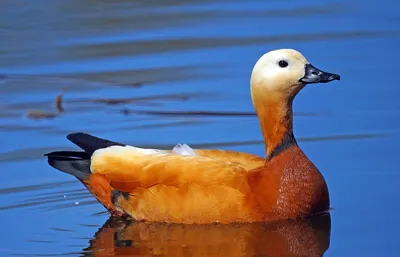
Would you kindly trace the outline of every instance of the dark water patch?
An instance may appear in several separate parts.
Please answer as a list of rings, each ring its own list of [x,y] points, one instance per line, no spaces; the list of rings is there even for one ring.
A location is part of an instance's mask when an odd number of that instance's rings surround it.
[[[233,116],[237,117],[246,116],[244,117],[253,116],[251,117],[256,116],[254,112],[250,112],[230,111],[219,112],[217,111],[169,111],[153,110],[155,111],[149,110],[134,110],[124,109],[120,111],[125,115],[132,114],[143,114],[147,115],[168,116],[191,116],[189,117],[198,116],[215,116],[222,117],[227,116],[231,117]]]
[[[83,189],[78,189],[80,190],[68,190],[68,193],[57,193],[59,194],[49,193],[48,195],[38,196],[36,195],[30,198],[26,198],[23,202],[37,202],[50,200],[54,200],[67,201],[65,200],[71,201],[75,201],[81,199],[82,199],[88,196],[88,191]],[[78,192],[72,192],[74,191],[80,191]]]
[[[22,202],[22,203],[7,205],[0,206],[0,211],[6,211],[10,210],[15,209],[30,207],[34,206],[35,208],[39,206],[50,204],[55,204],[61,202],[68,202],[68,204],[60,205],[57,206],[59,207],[53,208],[49,208],[46,210],[51,210],[69,207],[70,208],[75,207],[78,205],[87,205],[87,203],[83,202],[82,203],[78,201],[82,198],[72,198],[66,199],[60,198],[62,199],[46,199],[38,201]],[[87,198],[91,197],[87,193]]]
[[[83,246],[79,244],[67,244],[63,246],[74,248],[79,248]],[[74,239],[85,240],[89,240],[86,238],[72,238]]]
[[[32,89],[32,86],[28,88],[23,88],[24,84],[35,85],[35,88],[41,89],[41,87],[46,87],[50,91],[57,90],[61,92],[75,92],[77,91],[84,92],[100,88],[109,87],[124,87],[139,88],[143,86],[143,82],[134,81],[130,81],[123,83],[114,82],[110,81],[91,80],[74,77],[66,77],[61,75],[55,76],[47,75],[13,74],[9,74],[3,83],[7,84],[17,84],[17,87],[12,87],[8,86],[4,89],[9,93],[13,93],[14,90],[23,89],[27,90]]]
[[[154,129],[163,128],[174,127],[178,128],[184,126],[190,126],[203,124],[207,124],[218,121],[205,120],[195,119],[196,118],[181,120],[172,119],[170,122],[168,118],[161,121],[159,119],[151,117],[152,116],[146,117],[142,116],[133,118],[133,116],[130,116],[129,119],[120,120],[116,126],[106,127],[94,127],[89,130],[85,130],[85,132],[95,134],[99,134],[107,132],[111,132],[120,131],[118,132],[133,130]],[[71,130],[66,130],[62,128],[52,128],[50,129],[42,130],[48,135],[55,135],[58,137],[63,137],[68,134],[72,132]],[[151,124],[133,125],[134,124],[146,123],[147,122],[151,122]],[[81,129],[77,129],[76,131]]]
[[[76,231],[68,229],[60,228],[50,228],[51,230],[65,232],[74,232]]]
[[[54,113],[42,111],[30,111],[29,113],[28,111],[27,117],[31,119],[37,120],[46,119],[53,119],[60,115],[59,113]]]
[[[160,106],[164,104],[159,103],[155,103],[141,100],[127,99],[123,99],[119,98],[121,99],[95,99],[91,102],[97,103],[101,103],[107,105],[115,105],[130,104],[142,106]]]
[[[9,194],[14,193],[27,192],[38,191],[66,186],[78,183],[75,181],[66,181],[64,182],[59,182],[43,184],[33,185],[24,186],[5,188],[0,188],[0,194]]]
[[[12,93],[28,92],[32,91],[39,92],[37,91],[53,92],[57,91],[61,92],[65,91],[72,92],[76,91],[83,92],[92,90],[98,88],[112,86],[127,86],[130,84],[121,84],[104,81],[89,80],[75,77],[68,77],[60,75],[56,76],[49,75],[43,74],[3,74],[7,77],[0,82],[3,84],[2,88],[2,92],[11,94]],[[130,81],[131,84],[136,84],[137,82]],[[31,86],[34,85],[34,88]]]
[[[113,105],[132,103],[145,101],[146,102],[151,102],[155,103],[160,102],[164,103],[167,101],[175,101],[180,102],[180,101],[184,102],[189,100],[198,99],[207,99],[218,98],[222,96],[219,94],[215,94],[199,92],[195,92],[191,93],[187,93],[167,94],[158,94],[152,95],[140,96],[121,98],[113,98],[81,99],[71,100],[68,102],[73,103],[90,102],[99,103],[103,103]]]
[[[93,227],[98,228],[99,227],[98,224],[78,224],[79,226],[88,227]],[[107,213],[106,213],[104,214],[109,214]]]
[[[139,125],[135,126],[130,126],[123,128],[119,129],[121,132],[121,130],[136,129],[156,129],[170,127],[183,126],[187,126],[203,124],[206,123],[203,121],[193,120],[191,121],[180,121],[164,123],[152,124]]]
[[[99,212],[93,213],[92,216],[100,216],[109,215],[109,212],[107,211],[101,211]]]
[[[71,239],[86,240],[90,240],[94,238],[90,237],[71,237]],[[99,225],[95,226],[98,227],[98,226]]]
[[[17,253],[11,255],[15,256],[30,256],[43,257],[60,256],[82,256],[82,252],[69,252],[65,253],[55,253],[43,254],[31,253],[27,254],[23,253]]]
[[[2,206],[0,206],[0,211],[7,211],[15,209],[31,207],[38,208],[46,208],[49,204],[52,206],[62,203],[71,207],[84,203],[84,199],[92,199],[92,197],[86,189],[72,189],[67,186],[74,184],[76,185],[80,183],[77,181],[70,181],[72,182],[49,183],[45,185],[37,185],[2,189],[2,194],[28,193],[29,196],[19,197],[23,201],[14,201],[10,204],[5,204]],[[35,194],[38,190],[40,192]]]
[[[58,204],[54,205],[51,207],[44,209],[47,211],[58,211],[64,209],[73,208],[77,207],[82,206],[92,205],[99,204],[97,200],[92,200],[82,201],[82,200],[78,202],[75,202],[75,204]],[[87,194],[87,198],[93,198],[91,195]]]
[[[9,162],[14,161],[31,160],[41,158],[43,158],[44,154],[45,154],[54,150],[54,148],[50,147],[41,147],[43,148],[29,149],[22,149],[14,150],[4,153],[3,152],[0,156],[0,162]]]
[[[31,234],[36,235],[50,236],[54,236],[55,234],[56,233],[42,232],[34,232]]]
[[[294,19],[297,17],[310,17],[314,15],[332,15],[340,12],[344,10],[344,6],[339,4],[331,5],[332,4],[325,5],[278,9],[236,8],[232,8],[215,10],[214,8],[204,8],[204,2],[201,2],[202,5],[192,6],[185,2],[178,6],[187,7],[182,10],[172,7],[166,8],[161,6],[156,9],[151,9],[147,8],[138,10],[132,15],[132,11],[127,12],[126,10],[118,9],[118,15],[104,16],[99,19],[90,19],[90,17],[83,17],[85,26],[92,28],[102,27],[105,30],[115,30],[128,29],[133,32],[139,33],[142,31],[148,31],[154,29],[179,26],[185,24],[194,26],[201,21],[209,23],[225,20],[236,19],[240,17],[243,19],[264,19],[268,20],[276,17],[289,16]],[[80,19],[79,24],[84,23]]]
[[[296,140],[299,142],[312,142],[327,141],[346,140],[366,139],[381,137],[391,136],[391,134],[387,133],[371,133],[369,134],[363,134],[343,135],[334,135],[330,136],[312,137],[301,137]]]
[[[205,111],[201,110],[195,111],[182,110],[176,111],[149,110],[136,110],[124,109],[120,111],[125,115],[132,114],[143,114],[147,115],[168,116],[185,116],[194,117],[198,116],[207,117],[211,117],[215,116],[220,117],[255,117],[257,113],[253,112],[229,111]],[[296,112],[293,116],[316,116],[329,115],[329,113],[325,113],[305,112]]]
[[[36,125],[22,124],[0,124],[0,131],[21,131],[38,130],[42,130],[51,129],[51,126]]]
[[[63,114],[73,112],[73,113],[80,112],[88,112],[97,107],[94,106],[82,108],[82,106],[76,106],[77,103],[101,103],[107,105],[123,105],[129,104],[137,106],[146,107],[150,106],[155,107],[164,105],[166,101],[179,101],[183,102],[192,99],[196,99],[209,98],[213,97],[217,98],[218,96],[214,94],[213,95],[202,93],[184,93],[180,94],[175,94],[159,95],[147,96],[124,98],[117,98],[89,99],[87,100],[83,99],[69,100],[65,101],[68,105],[68,109],[63,108],[64,102],[59,94],[54,101],[56,111],[52,112],[37,110],[31,110],[27,113],[27,117],[34,120],[53,119]],[[31,108],[34,106],[40,106],[45,103],[26,103],[20,104],[16,104],[5,107],[14,110]],[[120,113],[127,114],[131,112],[131,110],[123,109]]]
[[[112,57],[121,56],[127,57],[128,56],[135,56],[147,54],[156,54],[156,53],[205,49],[207,48],[241,46],[256,44],[289,43],[331,40],[338,40],[360,38],[382,37],[386,36],[391,37],[400,35],[400,31],[387,31],[356,30],[352,31],[326,32],[282,35],[252,36],[246,37],[200,37],[188,38],[166,39],[139,40],[100,44],[92,44],[85,47],[81,45],[77,48],[74,45],[71,50],[71,54],[75,54],[74,58],[87,59],[93,59],[97,57],[105,58],[104,56]]]
[[[76,33],[78,32],[87,33],[81,36],[89,35],[94,36],[96,32],[111,31],[124,31],[129,30],[133,32],[138,32],[144,30],[150,30],[156,28],[165,28],[185,24],[192,24],[203,18],[209,17],[203,13],[196,14],[186,12],[189,11],[180,12],[176,10],[172,12],[165,12],[165,8],[170,8],[190,6],[190,4],[206,4],[211,1],[207,0],[202,2],[196,1],[179,2],[173,3],[175,1],[166,1],[158,4],[156,9],[153,3],[148,6],[147,1],[138,5],[129,1],[119,1],[118,3],[98,2],[88,3],[86,0],[84,5],[79,1],[73,1],[63,2],[60,6],[56,5],[55,10],[62,8],[63,12],[71,13],[69,19],[62,20],[60,24],[58,24],[58,28],[62,30],[64,27],[76,29]],[[93,13],[86,11],[87,6],[94,6]],[[217,1],[221,3],[224,1]]]
[[[42,99],[38,101],[26,101],[22,103],[11,103],[4,106],[4,108],[7,112],[19,114],[17,115],[21,116],[25,111],[25,114],[30,112],[35,113],[41,113],[39,112],[48,113],[52,113],[57,114],[56,111],[56,107],[54,99],[44,100],[46,99]],[[41,109],[45,109],[46,110],[41,110]]]
[[[47,196],[45,197],[60,196],[67,197],[72,194],[73,195],[79,194],[88,191],[85,189],[69,189],[67,190],[68,194],[69,195],[67,195],[65,190],[60,190],[48,192],[44,192],[36,193],[33,195],[36,197]],[[72,181],[70,182],[75,182],[75,184],[79,184],[81,182],[76,181]],[[64,187],[59,187],[62,188]],[[57,189],[59,189],[58,187]]]
[[[0,112],[0,118],[11,118],[15,117],[15,115],[11,113],[2,112],[1,114]],[[1,105],[0,108],[1,110]]]
[[[129,87],[133,77],[145,87],[161,83],[170,86],[174,86],[175,82],[179,82],[203,78],[211,78],[216,75],[199,72],[206,66],[202,65],[172,65],[170,66],[152,67],[132,69],[124,68],[116,70],[105,70],[95,71],[87,70],[84,72],[68,72],[69,76],[74,77],[79,77],[88,80],[112,81],[119,86],[124,87]],[[207,65],[208,68],[215,65]]]
[[[42,243],[47,243],[45,244],[49,243],[53,243],[53,244],[58,242],[54,241],[48,240],[27,240],[27,242]]]

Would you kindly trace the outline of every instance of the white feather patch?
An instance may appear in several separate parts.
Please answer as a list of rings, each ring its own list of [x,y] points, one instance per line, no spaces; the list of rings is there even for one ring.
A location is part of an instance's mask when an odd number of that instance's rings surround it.
[[[194,156],[196,155],[194,151],[191,147],[186,144],[178,144],[172,149],[172,153],[173,152],[179,155],[190,156]]]
[[[166,155],[171,153],[170,151],[166,151],[155,149],[146,149],[130,146],[111,146],[106,148],[96,150],[91,157],[92,165],[91,169],[92,173],[97,173],[93,169],[93,165],[100,167],[104,165],[107,166],[108,164],[104,162],[107,161],[107,158],[116,158],[128,162],[133,162],[140,161],[142,156],[161,156]],[[105,172],[107,171],[102,171]]]
[[[93,153],[92,158],[100,158],[105,155],[130,155],[134,156],[155,155],[162,155],[167,153],[166,151],[155,149],[147,149],[130,146],[112,146],[105,148],[97,150]]]
[[[91,157],[93,162],[94,161],[98,163],[103,161],[102,159],[107,156],[108,157],[114,156],[120,158],[125,158],[129,159],[136,156],[138,157],[143,156],[159,156],[171,154],[171,150],[147,149],[131,146],[111,146],[106,148],[96,150]],[[185,144],[177,144],[172,150],[172,154],[175,154],[185,156],[192,156],[196,155],[192,148]]]

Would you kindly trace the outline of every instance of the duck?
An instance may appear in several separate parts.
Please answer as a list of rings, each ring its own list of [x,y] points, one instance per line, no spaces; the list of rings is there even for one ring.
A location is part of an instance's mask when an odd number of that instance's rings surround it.
[[[265,157],[254,155],[249,153],[214,149],[194,149],[185,144],[178,144],[171,149],[146,149],[104,139],[82,132],[69,133],[66,138],[83,150],[79,151],[57,151],[46,154],[49,166],[76,177],[109,212],[111,216],[124,217],[138,221],[186,224],[241,223],[264,222],[302,218],[329,212],[330,200],[327,184],[322,174],[301,149],[296,140],[293,131],[293,99],[308,84],[326,83],[341,79],[340,75],[323,71],[312,65],[299,51],[292,49],[279,49],[270,51],[261,56],[253,67],[250,84],[252,102],[259,121],[265,145]]]

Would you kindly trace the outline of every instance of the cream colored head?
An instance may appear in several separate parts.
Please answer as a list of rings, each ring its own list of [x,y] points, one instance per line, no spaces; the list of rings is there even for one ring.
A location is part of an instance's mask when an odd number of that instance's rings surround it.
[[[290,95],[294,96],[305,85],[309,83],[322,83],[331,81],[336,79],[340,79],[339,75],[324,72],[312,66],[304,56],[298,51],[291,49],[279,49],[264,54],[257,62],[254,67],[251,78],[251,83],[252,95],[258,91],[262,91],[265,93]]]
[[[265,143],[267,159],[271,158],[275,150],[281,151],[278,147],[293,137],[293,121],[292,102],[295,96],[306,84],[315,83],[325,83],[334,80],[340,80],[340,75],[329,73],[320,70],[311,65],[303,55],[297,51],[290,49],[282,49],[269,52],[262,56],[257,62],[254,67],[251,78],[251,92],[253,104],[259,119]]]

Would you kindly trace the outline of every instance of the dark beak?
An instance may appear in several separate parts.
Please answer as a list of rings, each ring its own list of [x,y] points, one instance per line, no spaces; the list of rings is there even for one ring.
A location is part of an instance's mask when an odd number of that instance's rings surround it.
[[[317,83],[326,83],[335,80],[340,80],[340,76],[337,74],[330,73],[322,71],[310,64],[306,64],[305,67],[305,76],[298,81],[306,84]]]

